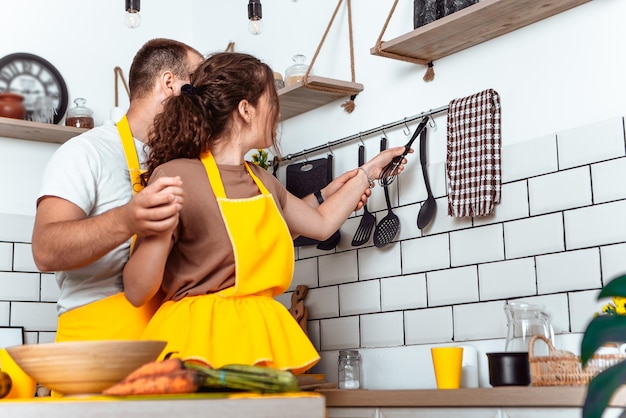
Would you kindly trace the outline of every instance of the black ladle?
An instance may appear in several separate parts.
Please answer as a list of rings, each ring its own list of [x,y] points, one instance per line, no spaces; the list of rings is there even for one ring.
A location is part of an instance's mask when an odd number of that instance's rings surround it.
[[[389,195],[388,187],[383,187],[388,211],[386,216],[377,224],[374,233],[373,241],[375,246],[379,248],[386,246],[395,238],[399,230],[400,224],[398,216],[393,213]],[[384,136],[381,140],[380,148],[383,152],[386,148],[386,139]]]
[[[427,198],[421,207],[417,217],[417,225],[419,229],[422,229],[428,225],[435,213],[437,208],[435,199],[432,193],[428,177],[426,157],[426,145],[427,131],[425,128],[420,135],[420,160],[423,177],[427,192]]]
[[[392,183],[396,178],[398,174],[398,169],[401,163],[408,153],[414,141],[417,137],[424,129],[428,123],[429,117],[425,116],[420,123],[416,129],[413,135],[406,145],[403,153],[399,156],[393,158],[391,162],[382,169],[379,179],[379,183],[381,187],[386,187]]]

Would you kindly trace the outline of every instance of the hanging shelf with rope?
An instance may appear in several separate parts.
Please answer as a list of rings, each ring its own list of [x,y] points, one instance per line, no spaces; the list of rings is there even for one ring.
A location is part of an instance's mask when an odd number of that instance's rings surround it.
[[[296,84],[278,90],[281,115],[281,120],[285,120],[345,97],[350,97],[342,106],[346,112],[351,113],[354,109],[354,99],[363,89],[363,85],[355,82],[353,39],[351,11],[351,0],[346,0],[348,15],[351,73],[351,81],[344,81],[310,74],[312,68],[340,7],[344,0],[339,0],[334,12],[320,42],[308,68],[301,81]]]

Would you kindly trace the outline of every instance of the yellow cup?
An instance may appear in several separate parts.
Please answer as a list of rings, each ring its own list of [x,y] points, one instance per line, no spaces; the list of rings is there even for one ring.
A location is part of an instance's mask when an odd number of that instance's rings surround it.
[[[462,370],[462,365],[463,347],[431,347],[431,353],[436,380],[438,389],[458,389],[460,386]]]
[[[6,373],[10,376],[12,383],[12,387],[10,393],[3,399],[12,398],[30,398],[34,397],[36,382],[19,367],[3,347],[0,351],[0,370]]]

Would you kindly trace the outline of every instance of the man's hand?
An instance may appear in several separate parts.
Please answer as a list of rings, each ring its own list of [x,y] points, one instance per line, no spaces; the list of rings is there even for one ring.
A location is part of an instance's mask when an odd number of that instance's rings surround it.
[[[161,177],[134,196],[126,206],[127,215],[126,220],[131,231],[141,236],[147,236],[156,235],[173,230],[178,223],[178,216],[184,202],[184,194],[180,177]]]

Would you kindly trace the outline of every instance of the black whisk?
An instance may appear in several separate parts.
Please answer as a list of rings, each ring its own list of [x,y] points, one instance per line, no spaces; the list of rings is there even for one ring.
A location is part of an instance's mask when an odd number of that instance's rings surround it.
[[[429,117],[425,116],[419,124],[408,143],[405,146],[405,150],[402,155],[393,158],[391,162],[386,166],[382,170],[378,181],[381,187],[386,187],[392,183],[396,178],[398,174],[398,169],[402,161],[408,153],[414,140],[417,138],[428,122]]]

